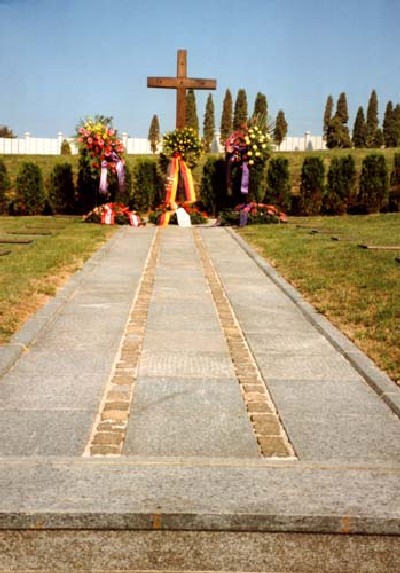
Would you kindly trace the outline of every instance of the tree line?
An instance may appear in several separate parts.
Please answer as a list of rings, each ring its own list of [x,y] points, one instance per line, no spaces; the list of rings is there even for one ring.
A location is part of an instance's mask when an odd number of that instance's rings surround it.
[[[351,136],[348,124],[349,119],[347,98],[345,92],[339,93],[334,114],[334,101],[332,95],[328,95],[326,102],[323,123],[323,134],[328,148],[365,148],[398,147],[400,143],[400,103],[394,105],[390,99],[387,103],[381,128],[379,125],[378,102],[376,91],[372,90],[365,114],[363,106],[358,107]]]
[[[246,89],[239,89],[235,101],[233,101],[231,90],[226,88],[220,124],[220,142],[223,144],[233,131],[240,129],[250,118],[257,117],[258,125],[265,131],[270,131],[274,143],[279,146],[287,135],[288,126],[283,109],[279,110],[275,121],[271,123],[269,119],[267,98],[262,92],[258,92],[255,99],[252,116],[249,113]],[[203,149],[207,153],[213,151],[211,147],[214,140],[216,127],[214,102],[212,94],[208,94],[202,129],[202,134],[201,138]],[[191,127],[200,138],[200,123],[197,111],[194,91],[189,89],[186,96],[186,127]],[[153,154],[157,151],[158,147],[161,142],[160,127],[158,115],[153,115],[149,129],[148,138]]]

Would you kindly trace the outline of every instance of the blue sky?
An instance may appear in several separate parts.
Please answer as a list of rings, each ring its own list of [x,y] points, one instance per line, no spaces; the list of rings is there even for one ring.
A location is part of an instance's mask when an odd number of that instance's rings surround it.
[[[282,108],[288,121],[289,135],[302,135],[307,129],[314,135],[321,134],[326,98],[331,93],[335,100],[343,90],[347,95],[351,130],[359,104],[366,108],[372,89],[377,91],[381,120],[388,100],[400,103],[400,45],[398,33],[400,26],[400,0],[386,0],[226,0],[178,1],[176,8],[170,0],[0,0],[0,124],[6,124],[22,137],[25,130],[38,137],[55,137],[58,131],[72,137],[79,119],[96,114],[111,115],[118,130],[134,137],[146,137],[153,113],[159,115],[161,131],[167,131],[175,128],[175,92],[171,90],[147,89],[147,76],[176,74],[176,55],[178,48],[188,51],[188,76],[217,79],[217,89],[213,94],[216,112],[216,122],[219,127],[225,90],[229,87],[235,100],[239,88],[246,89],[249,111],[253,110],[256,93],[260,90],[267,96],[271,120]],[[208,92],[197,91],[196,98],[198,114],[202,122]]]

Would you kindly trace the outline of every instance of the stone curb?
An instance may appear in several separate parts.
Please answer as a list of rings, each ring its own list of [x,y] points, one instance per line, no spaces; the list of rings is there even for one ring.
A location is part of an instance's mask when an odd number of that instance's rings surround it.
[[[365,379],[368,384],[399,418],[400,416],[400,390],[396,383],[390,379],[388,375],[377,367],[372,360],[368,357],[327,319],[319,313],[311,304],[307,302],[297,290],[291,285],[264,259],[253,250],[233,229],[226,227],[225,229],[232,237],[253,260],[257,265],[271,280],[277,286],[295,303],[306,318],[350,363],[361,376]]]
[[[64,286],[59,289],[56,295],[43,306],[30,318],[26,321],[19,331],[14,334],[8,344],[0,347],[0,377],[4,376],[14,365],[20,357],[39,337],[43,331],[49,327],[66,303],[73,295],[86,278],[104,258],[113,245],[121,236],[123,229],[122,229],[114,235],[93,254],[83,265],[81,269],[77,271],[69,278]]]

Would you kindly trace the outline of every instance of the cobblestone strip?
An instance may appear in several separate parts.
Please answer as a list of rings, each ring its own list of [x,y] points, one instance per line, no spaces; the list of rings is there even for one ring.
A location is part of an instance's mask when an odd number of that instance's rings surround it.
[[[236,375],[241,387],[242,395],[258,443],[263,457],[295,457],[295,453],[289,441],[261,374],[232,308],[200,234],[198,229],[194,229],[194,239],[199,252],[205,275],[214,299],[219,318],[228,346]]]
[[[127,429],[129,413],[138,371],[138,366],[143,344],[147,315],[153,288],[155,270],[160,248],[160,233],[156,230],[152,246],[149,253],[136,297],[133,302],[129,317],[122,340],[119,353],[103,399],[93,429],[91,437],[85,449],[83,457],[98,456],[120,457],[121,455]]]

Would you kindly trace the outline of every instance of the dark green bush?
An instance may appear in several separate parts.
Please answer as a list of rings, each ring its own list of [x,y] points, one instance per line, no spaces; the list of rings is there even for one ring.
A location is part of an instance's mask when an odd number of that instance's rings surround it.
[[[264,199],[264,203],[272,204],[278,207],[287,213],[290,209],[291,203],[290,193],[289,172],[289,164],[288,159],[279,157],[275,159],[271,159],[268,167],[267,178],[267,187]]]
[[[162,178],[155,161],[143,159],[143,160],[138,161],[134,171],[134,175],[132,199],[132,207],[141,212],[145,212],[150,209],[161,203],[163,186]]]
[[[77,212],[81,214],[87,214],[96,206],[105,202],[104,195],[101,199],[98,192],[99,186],[99,173],[94,172],[91,165],[92,161],[89,154],[85,148],[80,153],[78,168],[77,187]]]
[[[4,161],[0,158],[0,213],[3,213],[5,211],[6,195],[11,186],[10,179],[8,175],[6,167]]]
[[[49,196],[50,204],[54,212],[60,214],[75,214],[75,189],[73,177],[73,169],[71,164],[67,163],[62,163],[54,166],[50,176],[50,187]]]
[[[355,162],[352,156],[348,155],[347,157],[334,157],[328,171],[327,178],[327,184],[326,193],[323,199],[323,213],[330,215],[341,215],[347,213],[348,209],[354,207],[357,195],[356,188],[356,171]]]
[[[220,158],[213,156],[207,158],[202,170],[200,197],[205,209],[209,215],[215,216],[217,212],[227,206],[226,203],[226,165],[224,160]]]
[[[370,154],[365,157],[363,161],[359,187],[359,191],[357,200],[358,206],[358,210],[363,213],[379,213],[381,209],[387,205],[388,201],[389,184],[388,171],[385,159],[382,154]]]
[[[45,197],[42,172],[38,165],[33,162],[26,161],[22,163],[16,181],[16,188],[18,196],[18,199],[22,204],[21,210],[22,214],[31,215],[41,214],[45,204]]]
[[[324,183],[325,171],[324,164],[322,159],[318,157],[306,157],[303,162],[301,174],[301,184],[300,188],[301,204],[301,214],[306,216],[319,214],[321,209],[325,188],[325,181]]]
[[[400,153],[396,153],[394,156],[394,163],[393,168],[390,175],[390,187],[389,192],[388,211],[393,212],[400,212]]]

